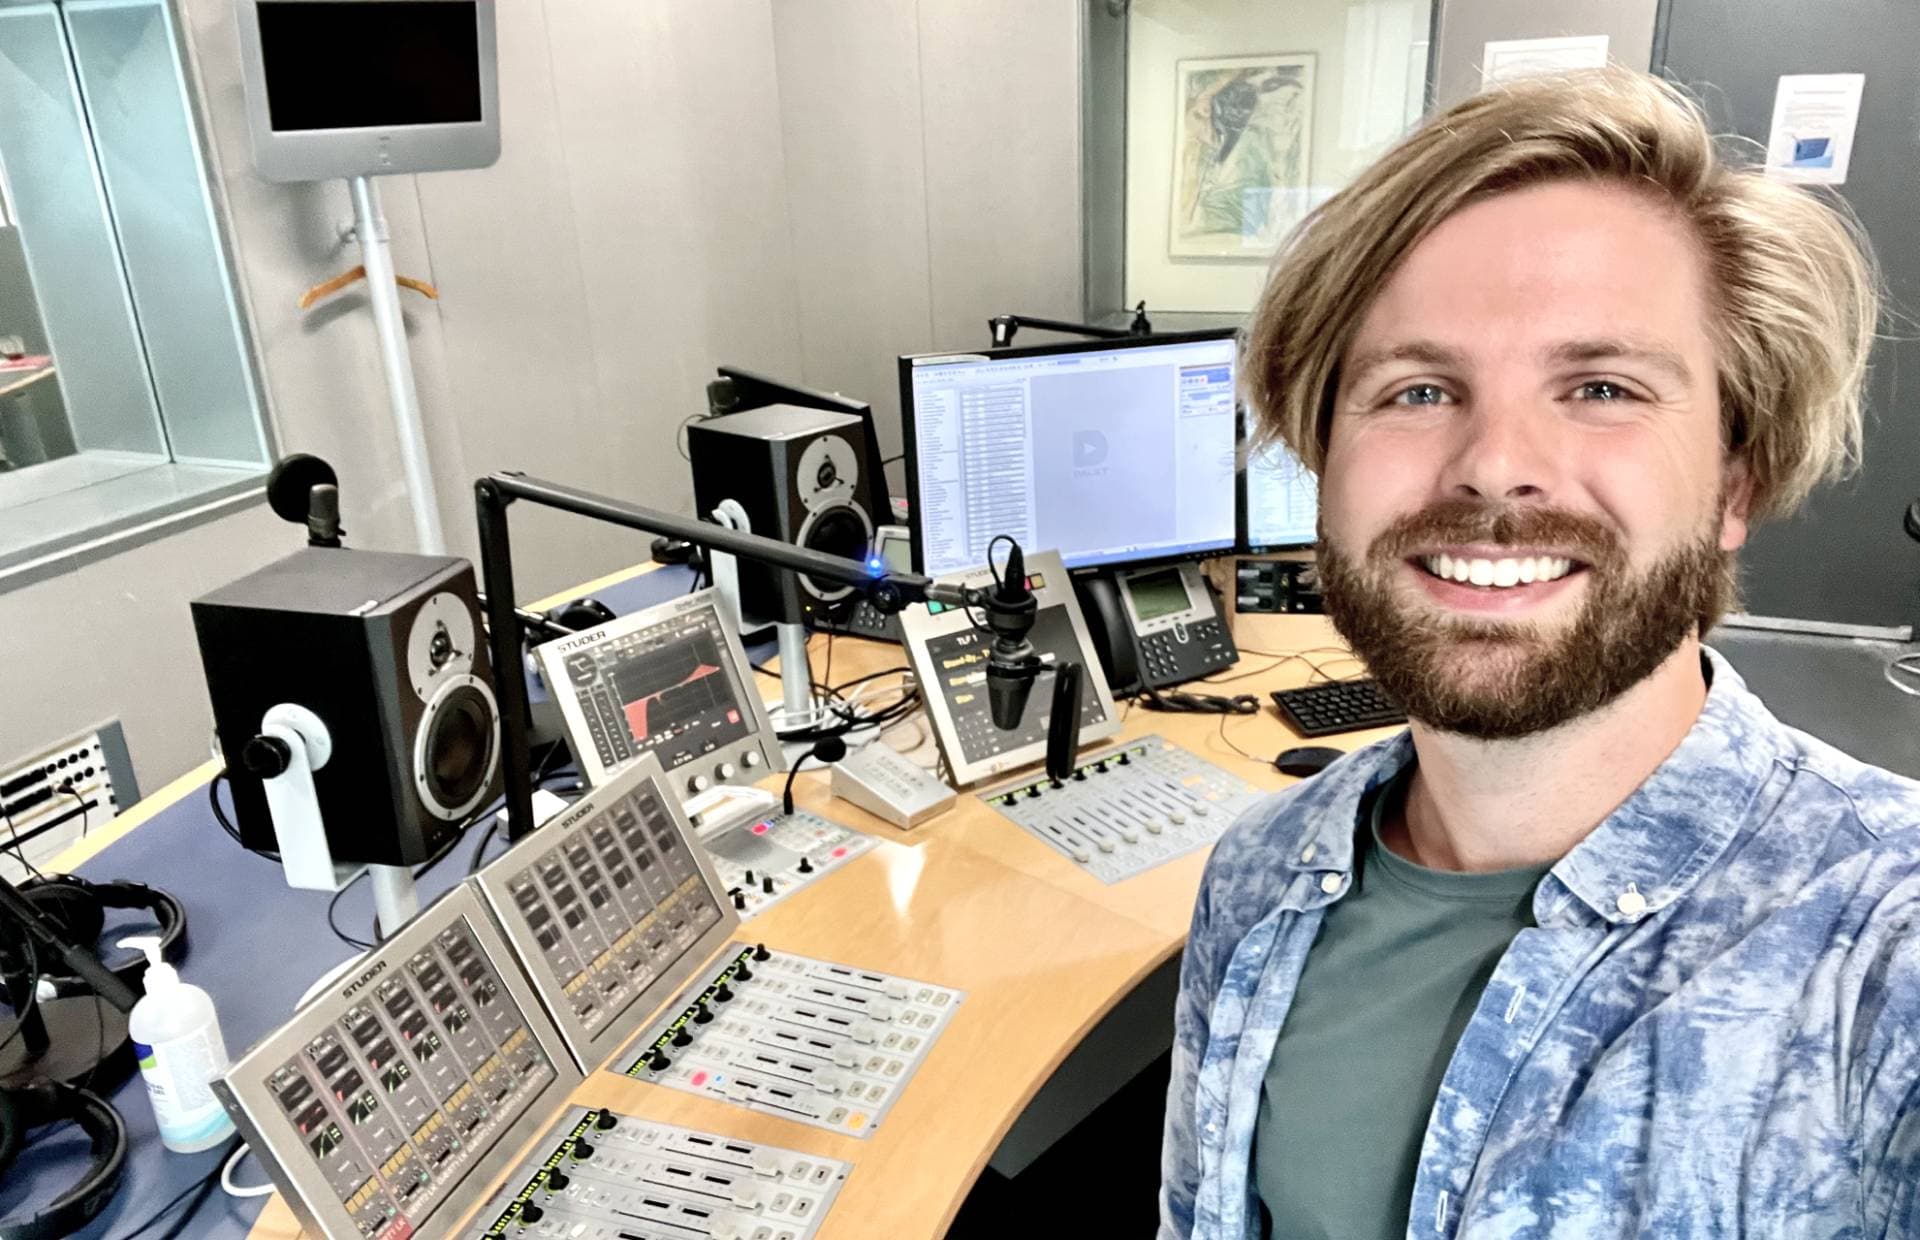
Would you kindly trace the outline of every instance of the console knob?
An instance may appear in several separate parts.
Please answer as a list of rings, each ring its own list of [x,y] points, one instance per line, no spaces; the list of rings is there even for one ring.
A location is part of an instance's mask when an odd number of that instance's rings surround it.
[[[711,782],[705,775],[694,775],[689,782],[689,788],[695,793],[700,793],[705,791],[711,786]]]
[[[715,1002],[723,1003],[730,1002],[735,996],[731,989],[723,983],[715,991],[713,997]]]
[[[745,910],[747,907],[747,900],[743,891],[735,887],[731,892],[733,904],[736,910]]]
[[[684,1047],[692,1043],[692,1036],[683,1025],[674,1034],[671,1040],[671,1044],[677,1047]]]
[[[773,894],[775,891],[775,881],[771,874],[762,878],[762,891],[766,894]]]
[[[754,960],[763,962],[771,958],[770,952],[763,943],[755,946],[753,953]]]
[[[597,1119],[595,1124],[596,1128],[602,1131],[610,1131],[618,1125],[618,1117],[615,1113],[603,1109]]]
[[[747,966],[746,962],[742,960],[737,965],[734,971],[734,976],[735,980],[743,982],[751,980],[753,974]]]
[[[731,779],[737,773],[737,769],[733,764],[723,762],[716,769],[716,774],[719,779],[723,781]]]
[[[657,1048],[647,1057],[647,1065],[650,1070],[657,1072],[663,1071],[671,1066],[671,1059],[661,1050]]]
[[[750,751],[742,756],[742,761],[746,767],[751,768],[759,766],[761,762],[760,754],[756,751]]]
[[[714,1018],[711,1010],[707,1003],[703,1000],[696,1005],[695,1011],[692,1019],[698,1024],[710,1023]]]
[[[544,1216],[544,1210],[538,1205],[530,1201],[522,1205],[519,1216],[520,1220],[524,1223],[536,1223]]]
[[[561,1171],[557,1169],[549,1173],[546,1182],[546,1187],[549,1192],[563,1191],[571,1180]]]
[[[744,882],[748,885],[752,885],[757,881],[753,869],[746,869],[744,872]]]
[[[814,872],[814,868],[809,858],[803,855],[800,860],[796,868],[799,873],[804,874],[809,874]]]
[[[573,1146],[572,1157],[577,1161],[586,1161],[593,1156],[594,1148],[591,1144],[583,1140],[577,1140]]]

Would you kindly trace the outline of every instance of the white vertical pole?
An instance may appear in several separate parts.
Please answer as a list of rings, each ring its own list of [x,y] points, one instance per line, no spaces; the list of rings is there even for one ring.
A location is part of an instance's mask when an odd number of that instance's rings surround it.
[[[419,552],[429,555],[445,555],[446,547],[428,455],[392,259],[388,228],[370,177],[357,176],[350,179],[356,225],[383,362],[392,412],[408,486]]]

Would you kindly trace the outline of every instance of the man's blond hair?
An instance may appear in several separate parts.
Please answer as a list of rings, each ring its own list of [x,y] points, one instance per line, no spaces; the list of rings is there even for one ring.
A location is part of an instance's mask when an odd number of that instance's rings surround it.
[[[1339,365],[1374,297],[1413,247],[1461,208],[1501,193],[1553,181],[1588,180],[1637,187],[1677,210],[1698,240],[1705,262],[1726,447],[1748,465],[1754,519],[1789,513],[1820,483],[1857,465],[1862,431],[1861,390],[1878,311],[1878,279],[1863,233],[1846,210],[1718,154],[1701,108],[1674,86],[1647,74],[1612,67],[1499,84],[1432,117],[1303,221],[1276,263],[1248,328],[1243,393],[1264,441],[1281,440],[1317,473],[1324,458]]]

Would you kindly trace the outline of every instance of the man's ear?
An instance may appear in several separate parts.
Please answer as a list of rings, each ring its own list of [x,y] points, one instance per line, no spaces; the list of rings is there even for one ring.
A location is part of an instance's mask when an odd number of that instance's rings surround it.
[[[1722,506],[1719,539],[1720,550],[1733,552],[1743,545],[1747,537],[1754,490],[1753,479],[1747,458],[1736,454],[1728,454],[1723,465],[1721,496]]]

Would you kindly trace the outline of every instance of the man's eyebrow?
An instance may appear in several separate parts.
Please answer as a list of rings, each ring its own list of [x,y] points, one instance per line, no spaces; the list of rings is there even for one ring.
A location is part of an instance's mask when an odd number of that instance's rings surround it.
[[[1682,384],[1691,383],[1691,370],[1679,352],[1664,345],[1620,339],[1597,339],[1568,341],[1554,346],[1546,352],[1548,361],[1561,364],[1598,362],[1617,359],[1644,363],[1664,371]]]
[[[1349,380],[1364,377],[1369,371],[1394,362],[1415,362],[1438,368],[1458,368],[1464,365],[1465,357],[1461,352],[1435,342],[1423,340],[1414,340],[1390,346],[1372,349],[1351,356],[1342,368]]]

